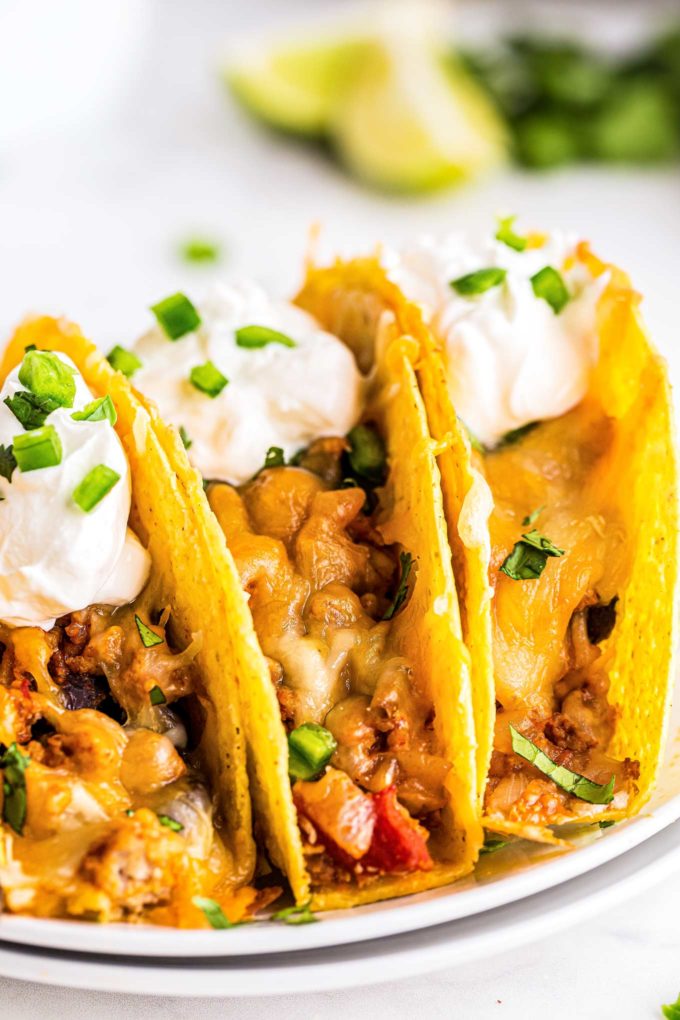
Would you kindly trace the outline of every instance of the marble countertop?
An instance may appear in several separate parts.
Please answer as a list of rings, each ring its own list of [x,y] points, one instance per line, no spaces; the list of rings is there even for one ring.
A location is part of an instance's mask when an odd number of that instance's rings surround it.
[[[27,0],[20,6],[27,25],[44,18],[50,40],[44,59],[57,49],[64,64],[79,59],[69,29],[87,33],[83,78],[104,66],[93,97],[65,81],[56,89],[48,109],[34,102],[30,78],[43,52],[11,69],[13,104],[0,110],[0,326],[4,334],[27,311],[67,313],[105,347],[126,341],[149,324],[148,305],[175,288],[198,292],[220,272],[241,272],[258,276],[264,283],[290,291],[299,279],[309,224],[322,222],[324,250],[351,252],[432,229],[486,230],[497,211],[513,211],[533,226],[562,226],[590,238],[599,252],[626,267],[645,298],[645,311],[655,341],[669,359],[674,377],[680,370],[677,309],[680,256],[680,180],[677,170],[644,172],[577,169],[540,177],[508,172],[475,187],[421,201],[390,200],[357,187],[320,156],[258,131],[230,104],[215,76],[219,43],[245,24],[278,17],[283,9],[271,0],[229,5],[212,0],[123,0],[106,6],[67,0],[58,5],[62,26],[50,19],[48,0]],[[680,874],[673,881],[594,920],[538,944],[479,963],[407,981],[385,974],[386,984],[362,990],[263,1000],[175,1000],[68,991],[0,979],[3,1013],[15,1020],[37,1016],[81,1018],[265,1017],[370,1018],[379,1016],[469,1019],[545,1017],[554,1020],[645,1020],[660,1016],[659,1003],[673,1001],[680,991]],[[176,255],[178,241],[201,232],[223,240],[229,256],[223,267],[202,269],[183,265]],[[312,3],[290,0],[284,10],[308,15]],[[0,10],[0,35],[18,27],[5,24]]]

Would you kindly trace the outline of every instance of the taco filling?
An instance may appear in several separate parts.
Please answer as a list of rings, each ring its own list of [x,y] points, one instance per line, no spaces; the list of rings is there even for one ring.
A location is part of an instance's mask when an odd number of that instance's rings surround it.
[[[220,836],[220,818],[201,746],[205,693],[196,660],[200,639],[180,649],[172,639],[172,607],[160,600],[154,581],[152,559],[128,523],[131,506],[131,475],[125,450],[114,428],[117,412],[110,396],[96,398],[69,356],[32,349],[5,379],[0,394],[0,744],[3,785],[4,858],[0,873],[6,908],[42,916],[72,915],[105,921],[142,919],[165,924],[201,926],[203,916],[192,901],[196,895],[220,896],[229,890],[230,862]]]
[[[450,766],[435,734],[435,710],[421,673],[394,643],[394,625],[416,585],[418,568],[409,551],[389,538],[389,469],[382,427],[365,406],[366,383],[349,349],[296,306],[273,302],[253,285],[237,285],[216,290],[196,314],[199,321],[176,343],[171,343],[163,321],[133,348],[142,365],[133,382],[157,401],[162,415],[184,429],[190,457],[206,479],[208,497],[235,560],[288,738],[288,768],[307,868],[314,887],[365,882],[372,878],[430,870],[434,864],[427,845],[450,798],[445,785]],[[196,386],[195,367],[209,362],[215,370],[215,387],[209,393]]]
[[[518,824],[518,832],[627,807],[639,774],[638,762],[611,753],[620,711],[608,698],[610,682],[607,648],[631,569],[632,537],[619,510],[621,466],[626,456],[625,434],[590,383],[599,358],[597,306],[609,276],[592,274],[576,245],[561,237],[522,237],[506,219],[495,237],[475,246],[455,237],[439,243],[429,238],[398,256],[388,253],[384,260],[390,276],[423,311],[442,350],[450,399],[469,434],[474,466],[491,489],[489,584],[492,590],[491,619],[496,700],[495,738],[484,802],[486,819]]]

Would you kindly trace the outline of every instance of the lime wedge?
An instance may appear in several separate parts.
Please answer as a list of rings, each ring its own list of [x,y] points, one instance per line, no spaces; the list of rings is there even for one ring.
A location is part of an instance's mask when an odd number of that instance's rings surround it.
[[[377,41],[364,48],[362,58],[347,81],[333,113],[332,136],[340,156],[351,171],[376,187],[403,192],[429,191],[475,175],[501,160],[505,150],[504,125],[487,98],[460,67],[434,53],[431,47],[415,41],[403,40],[395,45]]]
[[[225,73],[225,79],[235,95],[249,112],[276,129],[308,137],[319,137],[325,135],[332,110],[361,57],[365,45],[360,39],[346,39],[306,46],[301,45],[269,51],[255,50],[242,54]]]

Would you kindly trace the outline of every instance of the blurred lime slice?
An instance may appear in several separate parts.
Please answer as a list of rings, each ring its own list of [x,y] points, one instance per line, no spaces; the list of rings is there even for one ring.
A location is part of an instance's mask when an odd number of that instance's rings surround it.
[[[461,67],[442,58],[420,40],[402,40],[398,43],[376,42],[366,48],[339,98],[333,114],[332,133],[340,156],[353,172],[376,187],[403,192],[429,191],[475,175],[501,160],[505,150],[505,134],[502,122],[487,98]]]
[[[308,137],[323,136],[326,132],[331,112],[349,77],[360,60],[366,44],[356,38],[311,45],[300,45],[268,50],[253,50],[240,56],[226,72],[225,77],[234,94],[252,114],[276,129]]]

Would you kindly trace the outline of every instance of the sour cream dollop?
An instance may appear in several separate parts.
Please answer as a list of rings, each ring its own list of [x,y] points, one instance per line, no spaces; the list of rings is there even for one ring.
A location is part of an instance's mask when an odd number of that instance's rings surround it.
[[[61,464],[25,472],[15,467],[11,480],[0,478],[0,621],[11,626],[36,626],[49,630],[58,617],[94,604],[121,605],[134,601],[146,582],[150,564],[149,555],[127,525],[131,502],[129,465],[120,441],[109,421],[76,421],[71,416],[95,399],[70,359],[59,353],[60,360],[74,369],[76,389],[73,408],[59,408],[48,415],[44,424],[55,426],[63,448]],[[87,514],[73,500],[73,491],[91,470],[102,463],[121,475],[114,488]],[[17,435],[26,431],[3,400],[26,388],[18,381],[19,367],[9,374],[0,392],[0,443],[8,447]]]
[[[336,337],[324,331],[312,316],[287,302],[272,299],[255,283],[242,281],[214,286],[198,309],[202,324],[193,332],[172,343],[158,325],[138,340],[133,349],[143,366],[134,376],[134,385],[155,401],[164,419],[183,427],[191,441],[189,457],[204,477],[239,484],[248,480],[262,467],[269,447],[281,447],[287,459],[318,437],[345,435],[360,418],[364,401],[364,380],[349,349]],[[295,343],[292,347],[273,342],[256,349],[237,346],[235,331],[251,324],[279,331]],[[210,360],[229,382],[214,399],[196,389],[189,380],[191,369]]]
[[[389,275],[410,300],[422,305],[431,326],[444,345],[451,397],[457,412],[474,435],[489,447],[495,446],[506,433],[534,421],[560,416],[578,403],[587,391],[590,371],[597,357],[596,305],[607,278],[593,278],[582,263],[571,261],[576,241],[561,234],[549,235],[540,248],[528,248],[520,253],[490,236],[475,243],[459,234],[439,239],[429,236],[400,251],[385,251],[382,261]],[[535,294],[530,278],[548,265],[560,272],[570,293],[570,301],[558,315],[548,302]],[[473,272],[495,266],[508,271],[504,282],[478,295],[459,295],[450,282]]]

